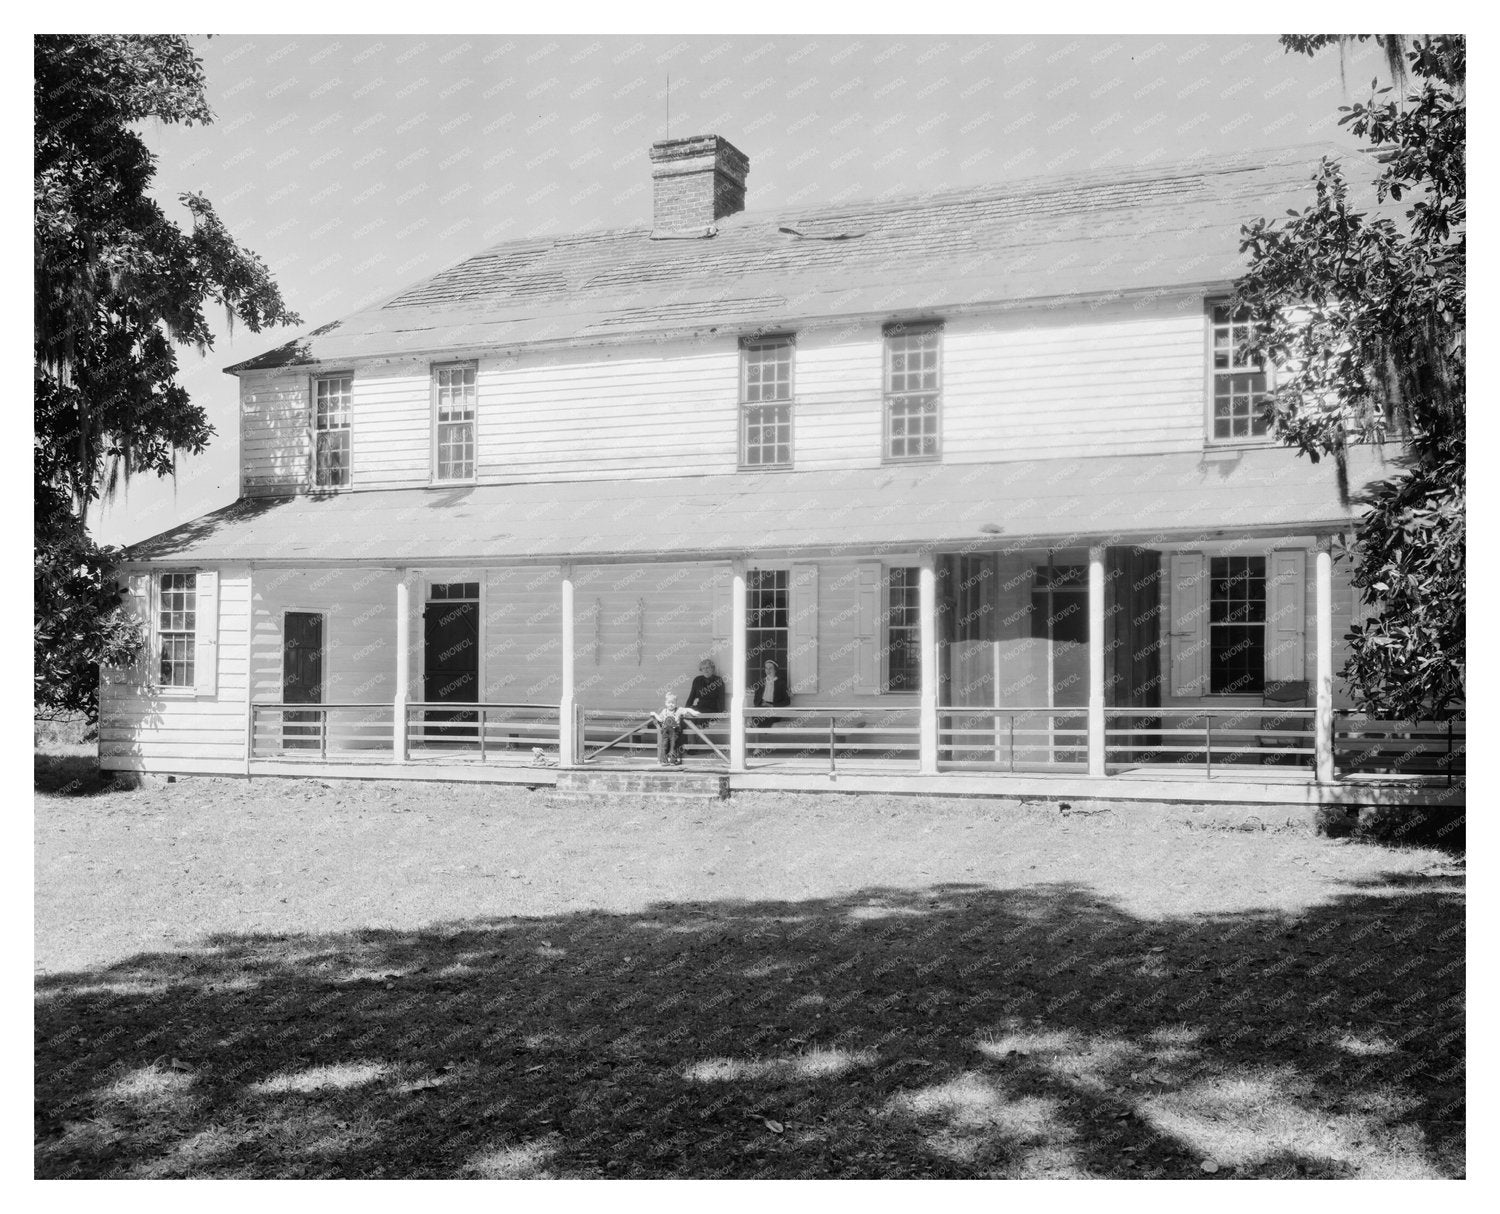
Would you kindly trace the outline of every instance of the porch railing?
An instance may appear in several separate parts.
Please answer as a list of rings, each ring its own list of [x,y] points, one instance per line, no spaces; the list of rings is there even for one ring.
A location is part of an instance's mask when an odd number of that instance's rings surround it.
[[[1313,771],[1316,760],[1314,725],[1316,709],[1296,707],[1239,706],[1218,708],[1196,707],[1106,708],[1105,766],[1119,768],[1181,766],[1199,768],[1210,778],[1216,767],[1259,765],[1298,767]]]
[[[393,715],[391,704],[307,704],[276,702],[252,704],[250,728],[250,752],[252,758],[326,759],[331,755],[389,755],[393,746]]]
[[[1083,769],[1087,764],[1088,731],[1086,709],[1077,706],[1064,708],[1023,706],[1002,708],[940,708],[938,726],[939,766],[945,769],[1021,772],[1060,767]]]
[[[405,716],[406,736],[409,756],[420,759],[425,754],[436,757],[457,752],[471,752],[481,760],[541,749],[555,761],[559,740],[559,705],[553,704],[485,702],[471,703],[412,702],[407,705]]]
[[[1443,721],[1405,721],[1371,718],[1354,710],[1336,710],[1334,737],[1335,769],[1339,775],[1400,775],[1443,778],[1448,783],[1466,775],[1466,717],[1457,717]]]
[[[768,709],[747,708],[746,740],[749,757],[826,761],[835,770],[840,758],[890,760],[918,768],[920,760],[920,711],[916,705],[891,706],[817,706]]]
[[[657,749],[657,727],[646,712],[582,707],[580,711],[579,744],[582,763],[590,763],[607,754],[619,757],[655,757]],[[729,759],[729,714],[703,714],[684,727],[683,746],[688,755],[698,755],[727,766]]]

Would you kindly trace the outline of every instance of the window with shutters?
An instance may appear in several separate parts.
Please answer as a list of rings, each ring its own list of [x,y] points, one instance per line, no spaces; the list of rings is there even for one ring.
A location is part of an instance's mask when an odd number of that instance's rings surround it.
[[[477,394],[477,366],[473,362],[434,367],[434,433],[433,437],[434,479],[441,481],[467,481],[475,478]]]
[[[941,327],[933,324],[919,325],[890,325],[885,330],[884,439],[884,458],[891,462],[938,459],[940,453]]]
[[[313,480],[316,487],[342,487],[351,484],[351,441],[352,375],[335,375],[315,379],[313,414]]]
[[[793,459],[792,432],[794,344],[789,335],[743,341],[741,348],[740,463],[742,468],[788,468]]]
[[[1270,422],[1263,409],[1272,387],[1267,367],[1247,354],[1246,349],[1254,332],[1248,308],[1234,309],[1228,301],[1220,300],[1209,303],[1210,385],[1210,437],[1215,442],[1263,441],[1270,437]]]
[[[920,690],[919,568],[915,567],[891,567],[887,576],[887,601],[885,650],[886,658],[885,690],[889,692],[916,692]]]
[[[197,575],[192,573],[162,573],[159,578],[157,597],[156,624],[159,685],[170,688],[194,688],[196,681]]]
[[[1224,556],[1210,558],[1209,631],[1209,692],[1214,693],[1261,693],[1265,689],[1267,595],[1266,558],[1262,556]]]
[[[761,681],[765,661],[775,660],[784,678],[788,678],[789,620],[790,610],[789,585],[789,571],[785,569],[749,569],[747,573],[747,663],[745,673],[747,687],[752,687]]]

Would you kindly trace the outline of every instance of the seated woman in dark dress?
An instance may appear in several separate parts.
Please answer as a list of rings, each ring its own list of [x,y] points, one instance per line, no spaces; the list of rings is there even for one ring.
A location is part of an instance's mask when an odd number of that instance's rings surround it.
[[[693,680],[684,705],[701,714],[720,714],[724,712],[725,684],[718,674],[714,662],[710,659],[705,659],[699,663],[699,673]]]
[[[769,659],[764,663],[762,679],[755,686],[753,703],[756,708],[780,708],[789,707],[791,702],[788,680],[775,661]],[[752,725],[757,728],[766,728],[779,724],[784,718],[777,716],[762,716],[752,719]]]

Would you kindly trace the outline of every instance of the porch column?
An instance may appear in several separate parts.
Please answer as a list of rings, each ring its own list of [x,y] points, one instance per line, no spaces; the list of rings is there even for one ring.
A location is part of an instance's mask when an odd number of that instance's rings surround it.
[[[560,565],[561,582],[561,687],[559,707],[559,767],[572,766],[577,760],[575,681],[575,642],[574,569],[571,564]]]
[[[1331,538],[1322,536],[1317,542],[1315,562],[1316,662],[1315,672],[1316,680],[1314,735],[1316,779],[1319,784],[1334,783],[1334,723],[1332,699],[1333,680],[1332,663],[1332,609]]]
[[[254,652],[255,623],[254,568],[253,563],[247,567],[246,688],[246,711],[245,715],[246,743],[243,773],[246,778],[250,778],[255,739],[255,717],[254,694],[255,673]]]
[[[919,556],[919,640],[920,656],[919,671],[920,685],[919,708],[919,769],[922,774],[938,774],[938,695],[939,677],[937,647],[935,553],[926,549]]]
[[[745,696],[748,689],[744,686],[747,657],[747,584],[746,563],[742,558],[732,561],[731,614],[731,670],[728,682],[730,693],[730,771],[744,772],[747,749]]]
[[[1106,775],[1105,700],[1104,690],[1105,668],[1104,632],[1105,628],[1105,604],[1104,547],[1092,545],[1089,550],[1088,583],[1088,602],[1089,624],[1088,635],[1089,655],[1088,712],[1087,722],[1088,738],[1087,755],[1089,777],[1102,777]]]
[[[407,713],[410,688],[410,569],[398,568],[397,574],[395,657],[395,691],[393,707],[394,721],[394,758],[396,762],[406,762],[408,758]]]

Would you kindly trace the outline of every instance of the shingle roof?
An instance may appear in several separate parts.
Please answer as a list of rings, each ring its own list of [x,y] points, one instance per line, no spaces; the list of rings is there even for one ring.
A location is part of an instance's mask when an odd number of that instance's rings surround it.
[[[1311,464],[1285,448],[1253,448],[1219,461],[1195,452],[963,465],[887,466],[846,470],[367,491],[270,499],[247,499],[131,547],[128,559],[198,564],[274,561],[324,566],[357,563],[551,562],[790,553],[821,554],[975,542],[986,549],[1031,540],[1058,541],[1184,539],[1222,534],[1286,535],[1348,526],[1352,512],[1340,503],[1333,466]],[[1357,487],[1395,470],[1382,463],[1379,449],[1357,448],[1351,453],[1350,484]]]
[[[1278,216],[1311,201],[1311,179],[1320,156],[1354,156],[1329,144],[1251,153],[1175,166],[1021,179],[986,187],[767,214],[747,212],[720,221],[715,235],[697,239],[653,239],[647,228],[606,230],[501,243],[396,294],[388,300],[228,369],[233,372],[387,355],[418,354],[758,325],[871,314],[892,316],[1078,295],[1100,295],[1227,282],[1243,272],[1238,230],[1249,219]],[[1351,189],[1374,174],[1354,172]]]

